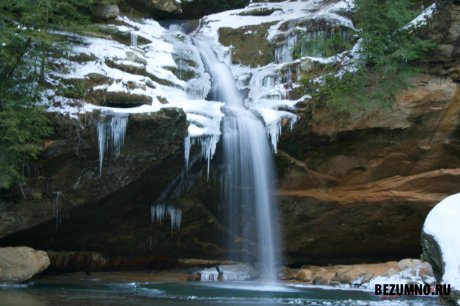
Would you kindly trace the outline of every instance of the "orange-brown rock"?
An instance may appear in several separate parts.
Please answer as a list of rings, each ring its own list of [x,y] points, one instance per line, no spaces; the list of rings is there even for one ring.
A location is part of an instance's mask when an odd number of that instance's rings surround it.
[[[417,257],[420,253],[420,233],[423,222],[430,208],[449,194],[458,193],[460,186],[460,94],[459,85],[451,79],[432,75],[420,75],[412,80],[413,87],[401,93],[393,110],[389,111],[371,107],[365,111],[354,113],[341,113],[326,106],[314,103],[300,114],[301,120],[294,129],[283,136],[277,161],[280,176],[281,218],[284,230],[283,235],[289,262],[299,264],[309,262],[321,263],[391,259],[410,256]]]

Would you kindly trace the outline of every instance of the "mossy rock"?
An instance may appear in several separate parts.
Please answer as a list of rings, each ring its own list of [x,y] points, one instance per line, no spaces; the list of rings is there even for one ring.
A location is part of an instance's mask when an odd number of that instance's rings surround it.
[[[277,8],[271,8],[264,7],[260,8],[256,8],[251,10],[246,10],[238,14],[238,15],[243,16],[268,16],[272,14],[277,11],[281,11],[281,9]]]
[[[166,67],[166,69],[171,71],[177,78],[184,81],[188,81],[196,77],[196,74],[194,70],[188,67],[180,69],[179,69],[175,67]]]
[[[92,88],[96,86],[105,84],[110,85],[113,81],[113,79],[103,75],[95,73],[89,73],[85,79],[62,79],[61,81],[64,86],[60,87],[56,92],[57,95],[72,99],[81,99],[94,104],[99,104],[103,101],[106,101],[102,91],[93,91]]]
[[[232,62],[235,64],[240,64],[252,67],[263,66],[267,65],[273,61],[274,47],[266,38],[267,36],[267,30],[275,23],[265,23],[259,25],[251,26],[247,26],[235,29],[231,28],[223,28],[219,29],[219,39],[220,43],[226,46],[232,46]]]
[[[74,55],[69,57],[69,60],[80,63],[84,63],[92,61],[96,61],[97,59],[97,57],[91,54],[79,53],[81,54]]]
[[[134,94],[125,92],[105,92],[105,101],[101,105],[106,105],[112,107],[123,107],[121,108],[139,106],[144,104],[149,105],[152,103],[152,97],[138,94]]]
[[[128,73],[142,75],[146,76],[146,68],[147,67],[143,66],[134,65],[135,63],[132,65],[117,62],[112,60],[106,59],[105,64],[106,62],[106,65],[112,68],[115,68]]]

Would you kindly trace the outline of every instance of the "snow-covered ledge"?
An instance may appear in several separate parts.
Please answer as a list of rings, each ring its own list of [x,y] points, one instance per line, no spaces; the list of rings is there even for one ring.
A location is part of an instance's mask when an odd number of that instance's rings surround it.
[[[449,298],[460,306],[460,193],[446,198],[434,207],[428,215],[423,226],[422,239],[422,245],[424,258],[431,263],[438,283],[446,284],[450,284],[453,291]]]

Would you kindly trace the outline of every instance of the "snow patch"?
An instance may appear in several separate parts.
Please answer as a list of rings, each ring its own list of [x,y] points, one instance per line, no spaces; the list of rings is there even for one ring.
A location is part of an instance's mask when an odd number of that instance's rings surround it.
[[[426,219],[423,228],[424,232],[434,237],[440,248],[442,255],[442,259],[445,264],[442,282],[446,284],[451,284],[454,289],[460,290],[460,241],[458,235],[459,231],[460,209],[460,194],[456,194],[446,198],[438,204],[431,210]]]
[[[402,28],[405,29],[415,29],[420,27],[426,25],[429,19],[431,19],[435,12],[437,8],[437,5],[438,4],[434,3],[428,7],[424,10],[423,10],[421,14],[415,18]]]

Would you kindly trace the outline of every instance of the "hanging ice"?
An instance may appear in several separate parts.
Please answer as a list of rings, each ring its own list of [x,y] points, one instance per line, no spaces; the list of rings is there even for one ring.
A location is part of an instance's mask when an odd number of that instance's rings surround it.
[[[182,217],[182,210],[177,208],[176,207],[163,204],[153,204],[150,209],[151,215],[151,221],[152,223],[156,222],[158,223],[162,223],[165,217],[166,213],[168,213],[170,217],[171,227],[171,231],[177,230],[179,231],[180,229]]]
[[[197,138],[197,140],[201,147],[201,156],[204,157],[207,163],[207,177],[209,180],[210,167],[210,163],[216,151],[217,143],[219,142],[220,136],[221,135],[211,135],[209,136],[204,136]]]
[[[166,205],[162,204],[154,204],[152,205],[151,206],[151,221],[152,223],[156,221],[157,222],[162,223],[165,215],[166,209]]]
[[[55,230],[57,231],[59,226],[62,222],[60,211],[61,192],[59,191],[54,191],[56,192],[52,192],[53,213],[53,214],[55,218]]]
[[[117,113],[111,114],[102,114],[97,123],[98,144],[99,148],[99,175],[102,176],[102,171],[103,161],[108,150],[110,147],[110,151],[115,158],[119,157],[121,150],[121,146],[123,145],[127,128],[128,118],[128,114],[121,114]]]
[[[293,55],[294,49],[298,39],[297,34],[293,33],[291,33],[283,44],[275,49],[275,61],[278,63],[282,63],[289,62],[293,60]]]
[[[190,137],[191,136],[187,135],[184,140],[184,152],[185,164],[185,168],[188,169],[190,155],[191,143]]]
[[[135,47],[138,47],[138,34],[136,32],[132,31],[131,33],[130,31],[131,47],[137,48]]]
[[[115,158],[119,157],[121,149],[122,144],[123,146],[128,120],[128,116],[115,116],[111,118],[111,136],[113,152],[112,152]]]
[[[172,206],[168,206],[168,212],[170,216],[171,227],[171,231],[176,230],[180,230],[181,221],[182,215],[182,211]]]
[[[106,122],[103,120],[99,120],[97,124],[98,143],[99,151],[99,176],[101,176],[102,172],[102,168],[105,152],[107,148],[107,139],[106,126]]]

